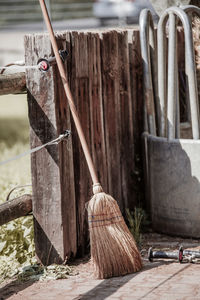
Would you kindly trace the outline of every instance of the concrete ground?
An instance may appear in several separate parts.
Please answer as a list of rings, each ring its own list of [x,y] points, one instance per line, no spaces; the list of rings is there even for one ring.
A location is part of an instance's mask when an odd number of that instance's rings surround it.
[[[7,283],[0,287],[0,299],[3,300],[7,299],[12,300],[66,300],[95,299],[99,300],[108,299],[113,299],[127,300],[131,299],[138,300],[142,299],[151,300],[200,300],[200,283],[199,279],[200,269],[199,261],[190,264],[187,260],[180,264],[180,263],[174,260],[156,260],[149,262],[147,256],[149,246],[153,246],[153,249],[163,249],[172,251],[176,251],[181,244],[184,249],[189,248],[195,250],[199,250],[200,240],[196,240],[177,238],[156,234],[149,234],[145,236],[145,244],[141,249],[144,265],[143,269],[139,272],[121,277],[112,278],[104,280],[98,280],[93,278],[92,273],[92,268],[91,263],[87,261],[83,261],[76,267],[77,275],[71,276],[67,279],[55,280],[47,281],[29,282],[18,284],[14,281]]]
[[[154,262],[145,266],[142,271],[135,274],[131,274],[123,277],[120,277],[103,280],[96,280],[91,278],[71,277],[68,279],[64,279],[55,281],[41,282],[36,282],[17,293],[17,294],[3,298],[1,299],[20,300],[63,300],[96,299],[100,300],[107,299],[119,299],[123,300],[134,299],[145,299],[152,300],[156,299],[169,300],[194,300],[200,299],[200,291],[199,276],[200,266],[197,264],[186,263],[180,264],[176,262]]]

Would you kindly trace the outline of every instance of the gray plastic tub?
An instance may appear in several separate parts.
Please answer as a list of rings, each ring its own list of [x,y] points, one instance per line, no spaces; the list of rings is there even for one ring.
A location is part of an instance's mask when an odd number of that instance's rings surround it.
[[[198,238],[200,237],[200,140],[180,139],[168,140],[167,138],[157,137],[147,134],[143,134],[143,138],[145,147],[146,178],[148,178],[147,182],[147,200],[151,215],[153,229],[163,233]]]

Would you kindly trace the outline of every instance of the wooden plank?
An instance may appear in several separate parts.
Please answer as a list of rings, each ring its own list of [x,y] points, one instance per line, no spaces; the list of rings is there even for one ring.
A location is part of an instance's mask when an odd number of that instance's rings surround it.
[[[73,219],[75,215],[75,202],[73,177],[73,163],[68,161],[72,158],[66,146],[66,142],[62,142],[62,144],[49,146],[42,150],[32,155],[31,160],[33,195],[33,203],[34,225],[36,252],[39,260],[46,265],[53,263],[62,263],[68,257],[76,255],[76,235],[73,234],[76,232],[76,219]],[[30,122],[30,138],[31,148],[45,143],[57,137],[70,123],[66,106],[66,101],[58,74],[55,70],[51,69],[47,72],[43,73],[38,70],[27,70],[26,78],[28,93],[29,120]],[[25,38],[25,56],[26,64],[36,64],[40,57],[50,57],[52,54],[48,35],[41,35],[27,35]],[[71,174],[65,178],[66,173]],[[71,148],[71,143],[68,147]],[[68,170],[65,169],[65,164]]]
[[[22,93],[26,92],[26,80],[25,73],[21,72],[17,73],[11,74],[0,75],[0,95],[15,94]]]
[[[121,180],[120,163],[121,159],[120,148],[119,149],[120,138],[119,140],[121,122],[119,109],[120,103],[119,95],[120,91],[119,82],[119,62],[118,58],[119,52],[118,36],[118,32],[113,30],[114,31],[102,32],[101,48],[102,70],[102,89],[104,112],[105,130],[106,152],[107,159],[108,185],[108,190],[111,195],[117,200],[119,204],[121,209],[123,209],[122,199]]]
[[[25,216],[31,212],[32,210],[32,196],[28,194],[21,196],[16,198],[9,201],[7,201],[0,205],[0,226],[7,223],[12,220],[16,219],[20,217]]]
[[[89,69],[89,103],[90,107],[91,141],[93,161],[95,165],[97,172],[99,180],[104,190],[104,191],[108,191],[107,161],[106,152],[105,138],[104,121],[103,101],[102,97],[101,64],[100,34],[95,32],[88,33],[88,47]]]
[[[73,151],[72,144],[73,134],[70,139],[66,140],[62,143],[59,144],[60,166],[60,175],[62,198],[62,215],[63,233],[66,238],[63,239],[65,252],[68,253],[68,257],[73,256],[77,253],[77,241],[76,237],[77,233],[76,206],[75,190],[74,177],[74,170]],[[56,110],[57,128],[59,132],[64,132],[66,129],[71,130],[71,123],[70,112],[67,100],[59,75],[57,67],[55,67],[53,76],[54,80],[54,90],[55,100]],[[69,52],[70,46],[68,43],[68,49],[66,41],[69,41],[70,37],[68,33],[66,35],[64,34],[58,36],[58,43],[59,49],[68,50]],[[65,67],[67,71],[67,64],[71,62],[66,60]]]
[[[130,49],[129,47],[130,62],[131,90],[133,102],[133,118],[134,138],[134,142],[140,149],[140,143],[137,143],[140,138],[143,131],[143,101],[142,90],[143,92],[142,83],[142,61],[140,48],[139,31],[135,30],[132,32],[132,36],[131,38],[132,40]]]
[[[89,79],[88,66],[90,62],[88,57],[87,34],[86,32],[72,32],[71,35],[71,65],[70,76],[71,78],[70,83],[71,90],[74,97],[75,103],[82,126],[88,145],[91,152],[91,142],[90,109],[88,101],[89,97]],[[73,122],[72,121],[73,143],[74,167],[74,172],[76,196],[76,202],[77,208],[76,212],[77,222],[77,249],[78,256],[83,256],[85,252],[88,252],[88,228],[86,211],[85,206],[86,202],[89,201],[91,193],[92,183],[89,172],[79,139]]]
[[[132,168],[133,166],[132,181],[132,189],[131,194],[129,194],[130,199],[128,207],[133,210],[135,206],[144,202],[144,189],[142,155],[142,150],[141,135],[144,130],[143,121],[143,92],[142,69],[142,61],[140,47],[139,30],[132,30],[128,32],[129,40],[129,52],[130,74],[130,82],[131,94],[132,102],[130,106],[132,125],[133,126],[131,130],[133,135],[133,144],[134,158]]]
[[[130,82],[129,57],[128,32],[124,30],[119,32],[118,37],[118,49],[119,57],[118,55],[119,75],[119,93],[120,101],[119,105],[120,121],[120,141],[119,145],[120,153],[120,169],[121,175],[122,197],[122,201],[123,213],[127,207],[131,208],[134,201],[134,184],[132,175],[134,171],[134,158],[133,135],[133,131],[132,118],[133,114],[132,109],[132,103]]]

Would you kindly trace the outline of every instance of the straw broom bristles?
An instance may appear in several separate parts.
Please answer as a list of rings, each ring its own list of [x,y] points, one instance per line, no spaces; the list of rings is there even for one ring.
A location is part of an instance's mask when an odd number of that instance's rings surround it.
[[[94,195],[88,205],[88,215],[90,235],[91,251],[91,257],[95,270],[95,276],[100,279],[123,275],[139,271],[142,267],[142,261],[134,239],[127,226],[120,211],[118,204],[111,196],[103,192],[100,185],[96,184],[93,188]]]

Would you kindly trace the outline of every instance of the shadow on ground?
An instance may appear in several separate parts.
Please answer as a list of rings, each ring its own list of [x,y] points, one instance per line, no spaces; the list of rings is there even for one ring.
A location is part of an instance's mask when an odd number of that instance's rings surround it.
[[[26,282],[20,282],[19,280],[15,280],[10,282],[1,288],[0,289],[0,300],[4,300],[7,299],[13,295],[25,289],[30,286],[35,282],[34,280],[30,280]]]
[[[167,265],[175,262],[173,261],[167,261],[162,260],[155,262],[150,264],[150,263],[146,264],[141,271],[137,273],[131,274],[125,276],[112,278],[103,280],[100,284],[86,293],[80,295],[72,299],[73,300],[92,300],[96,299],[98,300],[102,300],[106,299],[114,294],[119,289],[135,277],[142,272],[155,268],[162,265]]]

